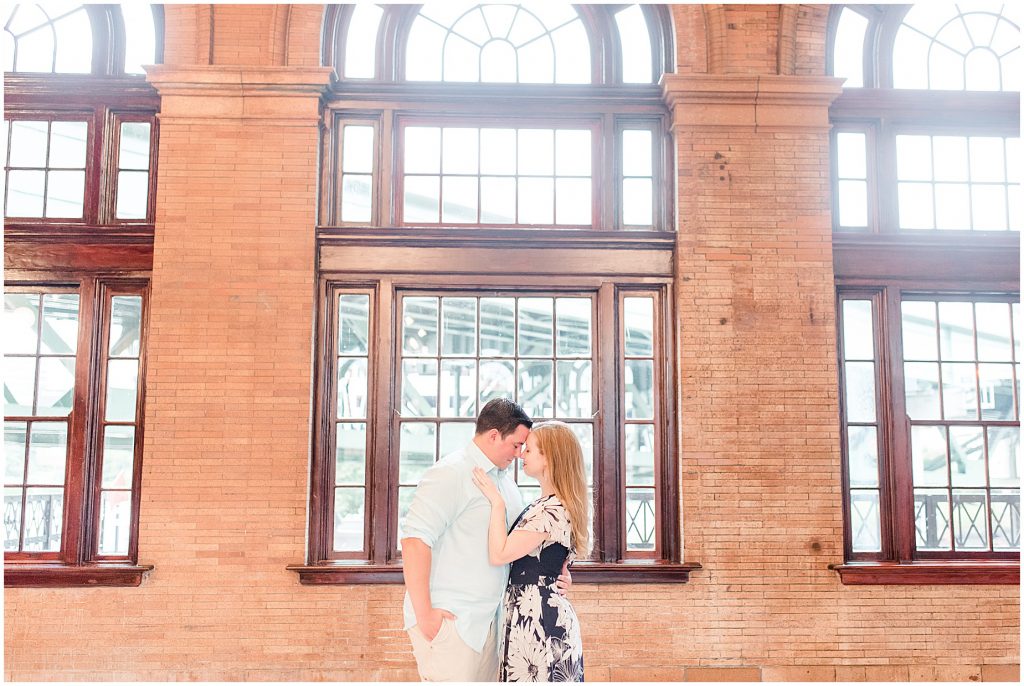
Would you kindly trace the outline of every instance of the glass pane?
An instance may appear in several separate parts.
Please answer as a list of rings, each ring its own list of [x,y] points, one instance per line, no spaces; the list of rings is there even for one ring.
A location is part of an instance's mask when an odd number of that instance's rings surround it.
[[[978,399],[976,381],[976,369],[973,363],[943,363],[942,368],[942,395],[944,415],[944,419],[976,419],[978,415]]]
[[[1013,381],[1013,369],[1011,364],[979,364],[978,369],[978,376],[981,416],[982,420],[1000,420],[1011,421],[1016,419],[1014,404]]]
[[[627,486],[655,485],[654,471],[655,458],[655,434],[653,425],[647,424],[627,424],[624,428],[625,452],[625,482]]]
[[[365,419],[367,415],[368,374],[368,367],[366,358],[339,358],[338,365],[337,418]]]
[[[591,360],[560,360],[556,363],[557,373],[557,409],[556,416],[563,417],[591,417],[593,412]]]
[[[1020,550],[1020,495],[1019,490],[994,491],[991,494],[991,527],[994,550]]]
[[[625,403],[626,418],[631,419],[653,419],[655,395],[654,388],[654,365],[652,360],[626,360],[624,369]]]
[[[370,126],[352,126],[344,126],[342,152],[342,172],[353,173],[372,174],[374,165],[374,128]]]
[[[877,429],[873,426],[848,426],[848,454],[850,487],[875,487],[879,486],[878,466]]]
[[[74,354],[77,348],[78,330],[79,298],[78,294],[45,294],[42,301],[43,309],[42,333],[39,351],[43,354]]]
[[[572,22],[554,30],[551,35],[556,51],[555,69],[555,83],[573,83],[582,84],[591,82],[591,67],[590,44],[586,31],[578,19]],[[546,6],[554,5],[558,3],[550,3]],[[638,46],[630,46],[634,49]]]
[[[898,183],[900,229],[931,229],[935,228],[932,200],[932,188],[931,184],[911,183]]]
[[[63,505],[63,488],[27,488],[26,493],[23,542],[22,549],[26,551],[46,552],[59,551],[61,544]]]
[[[913,473],[913,482],[916,487],[939,486],[948,486],[946,431],[945,427],[939,426],[911,426],[911,438]]]
[[[951,546],[949,495],[945,489],[939,490],[915,489],[914,496],[915,525],[916,533],[916,546],[918,550],[949,550]]]
[[[367,174],[360,175],[356,174],[343,174],[342,179],[342,189],[341,220],[347,222],[372,222],[372,176]]]
[[[864,227],[868,226],[867,207],[867,181],[842,180],[838,182],[839,206],[839,225],[845,227]]]
[[[454,33],[450,33],[444,47],[443,80],[447,82],[479,82],[479,73],[480,51],[478,47]]]
[[[652,74],[651,40],[643,13],[639,5],[632,5],[616,13],[615,18],[618,28],[624,83],[652,83]]]
[[[901,306],[903,355],[905,360],[938,360],[938,345],[936,333],[937,324],[935,302],[902,301]]]
[[[447,174],[477,174],[479,170],[479,130],[475,128],[444,128],[442,132],[442,173]]]
[[[590,225],[592,221],[592,207],[591,194],[592,184],[590,179],[560,178],[555,180],[555,223],[562,225]]]
[[[554,171],[554,131],[549,129],[519,129],[518,134],[518,174],[523,175],[552,175]]]
[[[837,165],[839,178],[850,179],[866,179],[866,133],[842,132],[836,135],[837,149]],[[849,13],[844,9],[844,16]]]
[[[368,354],[369,320],[369,296],[360,294],[340,294],[339,299],[339,348],[338,353],[344,355],[364,355]]]
[[[405,222],[422,222],[435,223],[439,222],[440,181],[439,177],[419,177],[405,176],[404,181],[404,191],[403,218]]]
[[[345,49],[344,77],[349,78],[373,78],[375,73],[376,41],[383,11],[378,5],[366,3],[355,4],[349,23],[348,31],[346,35]]]
[[[484,44],[480,57],[481,81],[492,83],[515,83],[517,79],[517,57],[515,47],[503,40],[493,40]]]
[[[591,159],[592,134],[590,130],[556,130],[555,135],[555,174],[561,176],[590,176],[592,172]]]
[[[443,49],[443,43],[448,31],[432,22],[417,18],[413,23],[407,43],[406,54],[416,55],[416,59],[406,61],[406,78],[411,81],[441,81],[441,57]]]
[[[983,487],[987,486],[983,430],[981,426],[950,426],[949,430],[950,452],[950,469],[952,480],[952,485],[962,487],[966,486]]]
[[[520,178],[518,182],[518,224],[537,224],[541,225],[552,224],[554,220],[554,180],[550,178]]]
[[[553,354],[553,298],[520,298],[518,302],[519,308],[519,355],[524,356],[549,356]]]
[[[117,199],[116,210],[116,219],[146,219],[148,210],[149,176],[148,172],[123,171],[118,173]]]
[[[441,141],[441,129],[434,127],[405,127],[404,132],[405,158],[404,170],[405,174],[436,174],[440,172]]]
[[[367,429],[365,423],[346,423],[338,422],[336,428],[335,485],[364,485],[366,481],[365,472],[365,466],[367,450]]]
[[[863,16],[849,8],[844,8],[841,12],[836,32],[833,50],[833,75],[840,78],[845,78],[844,87],[860,87],[864,86],[863,77],[863,57],[865,32],[869,21]]]
[[[970,140],[970,177],[973,182],[982,181],[1001,182],[1006,181],[1003,138],[973,137]]]
[[[411,422],[402,422],[400,432],[399,483],[413,485],[418,483],[426,469],[433,465],[436,459],[436,427],[435,423]]]
[[[477,178],[449,177],[442,178],[442,221],[446,223],[477,223],[478,199],[478,182]]]
[[[967,139],[963,137],[947,136],[936,136],[932,138],[934,162],[934,178],[939,181],[968,181]]]
[[[75,374],[75,358],[44,358],[39,359],[39,373],[37,398],[35,414],[41,416],[68,416],[71,412],[73,401]]]
[[[7,355],[18,354],[33,354],[37,352],[40,299],[37,294],[19,294],[9,293],[4,296],[5,305],[3,321],[4,335],[4,351]]]
[[[844,358],[848,360],[874,360],[874,349],[872,304],[870,300],[843,300],[843,348]]]
[[[648,297],[627,297],[623,299],[624,318],[624,352],[626,356],[648,357],[653,356],[653,334],[654,312],[653,299]]]
[[[140,353],[140,347],[142,300],[140,296],[113,296],[111,300],[110,326],[108,352],[110,357],[138,357]]]
[[[341,552],[348,551],[359,551],[363,549],[363,540],[365,509],[365,488],[357,488],[345,487],[335,489],[334,511],[333,550]]]
[[[556,298],[556,304],[557,352],[558,356],[589,356],[591,352],[591,325],[592,307],[591,300],[587,298]]]
[[[879,492],[875,490],[855,490],[850,493],[850,505],[852,540],[852,548],[854,552],[877,552],[881,550],[880,539]]]
[[[26,483],[36,485],[63,485],[65,478],[65,468],[67,456],[67,424],[63,422],[34,422],[30,428],[30,434]]]
[[[975,303],[977,332],[978,359],[985,361],[1012,361],[1013,353],[1011,340],[1010,306],[1006,303]]]
[[[585,423],[587,424],[572,424],[570,425],[580,442],[582,450],[585,471],[588,484],[593,484],[593,424]]]
[[[404,297],[403,302],[403,353],[407,355],[436,355],[438,340],[438,297]]]
[[[932,164],[931,141],[930,136],[912,135],[897,135],[896,139],[897,153],[897,176],[899,181],[932,181]]]
[[[515,178],[495,177],[481,177],[480,182],[480,222],[487,224],[516,224],[517,191]]]
[[[7,356],[3,358],[4,378],[4,397],[5,415],[10,416],[29,416],[33,414],[33,398],[35,386],[36,368],[36,358],[18,358]]]
[[[454,452],[463,450],[473,438],[475,433],[475,424],[467,422],[455,422],[448,421],[440,423],[440,449],[439,454],[442,458]]]
[[[939,312],[940,328],[939,332],[941,356],[944,361],[961,360],[975,360],[973,311],[972,304],[968,302],[939,302]]]
[[[480,396],[479,403],[481,407],[494,397],[504,397],[513,398],[516,390],[514,367],[514,362],[510,360],[480,360],[479,389]]]
[[[125,57],[125,73],[144,74],[142,66],[156,63],[154,21],[150,3],[138,2],[122,2],[120,5],[125,25],[126,42]]]
[[[411,417],[426,416],[432,417],[437,416],[438,373],[436,360],[413,360],[405,359],[403,363],[402,394],[402,415]]]
[[[136,421],[137,403],[138,371],[139,364],[138,360],[121,360],[113,359],[108,362],[105,420],[110,421],[121,421],[132,422]]]
[[[109,425],[104,428],[102,466],[102,488],[132,489],[135,447],[135,426],[123,426]]]
[[[874,422],[876,418],[875,403],[875,379],[874,362],[845,362],[846,379],[846,413],[848,422]]]
[[[517,152],[516,129],[483,128],[480,132],[480,149],[481,153],[480,170],[481,174],[498,175],[514,175],[516,171]]]
[[[904,364],[905,376],[905,392],[907,413],[910,418],[918,420],[927,419],[941,419],[938,365],[934,363],[908,363]]]
[[[89,73],[91,69],[92,43],[92,33],[91,24],[84,8],[66,16],[55,22],[54,26],[56,34],[56,49],[55,71],[61,73]]]
[[[973,185],[971,189],[971,194],[973,225],[974,230],[990,230],[1001,231],[1007,229],[1007,211],[1006,188],[1001,185],[996,186],[990,185],[985,186]]]
[[[54,34],[48,29],[44,28],[33,33],[25,39],[19,40],[19,48],[14,71],[39,72],[52,72],[54,63]],[[11,26],[11,31],[18,31]],[[27,3],[20,6],[27,7]]]
[[[988,549],[988,515],[986,494],[984,490],[966,490],[954,489],[953,494],[953,506],[955,542],[955,550],[981,550]]]
[[[43,217],[43,200],[45,180],[45,171],[25,171],[13,170],[8,173],[7,182],[7,200],[5,216],[10,217]]]
[[[42,168],[46,166],[48,126],[48,121],[25,121],[13,120],[11,124],[9,162],[9,167],[23,167]]]
[[[132,517],[131,512],[131,491],[106,491],[101,493],[99,546],[98,551],[100,555],[128,555],[128,550]]]
[[[46,217],[53,218],[78,218],[82,216],[84,196],[85,171],[48,171],[46,198]]]
[[[25,452],[27,437],[26,422],[4,422],[4,452],[5,474],[4,483],[8,485],[16,485],[24,483],[25,457]]]
[[[1019,487],[1020,482],[1019,443],[1020,427],[988,427],[988,453],[990,486],[995,487]]]
[[[968,184],[960,184],[941,183],[935,185],[936,221],[936,228],[943,230],[969,230],[971,226],[971,219],[969,189]]]
[[[654,505],[655,495],[654,489],[628,489],[626,495],[626,516],[627,550],[650,551],[655,549],[655,539],[656,521]]]
[[[648,178],[628,178],[623,180],[623,224],[628,225],[649,226],[653,224],[653,180]]]
[[[4,546],[4,551],[18,551],[21,528],[22,498],[22,490],[18,488],[5,488],[4,493],[4,527],[5,531]]]
[[[476,385],[477,377],[476,360],[456,360],[446,359],[441,361],[440,392],[440,416],[449,417],[476,417],[476,408],[477,390]]]
[[[87,122],[53,121],[50,127],[50,143],[48,167],[57,168],[85,169],[86,163],[86,144],[88,128]]]
[[[552,362],[545,360],[534,361],[519,361],[518,384],[518,403],[523,407],[524,411],[534,419],[552,417],[553,413]]]
[[[515,298],[480,298],[480,356],[512,356],[515,351]]]

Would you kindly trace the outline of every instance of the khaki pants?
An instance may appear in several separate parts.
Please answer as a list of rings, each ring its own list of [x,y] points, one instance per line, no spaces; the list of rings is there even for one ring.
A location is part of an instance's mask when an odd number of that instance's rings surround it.
[[[417,625],[412,627],[408,631],[420,676],[423,681],[486,682],[496,682],[498,673],[498,660],[493,625],[488,630],[488,637],[480,654],[469,647],[458,634],[454,622],[445,618],[438,633],[433,641],[428,641]]]

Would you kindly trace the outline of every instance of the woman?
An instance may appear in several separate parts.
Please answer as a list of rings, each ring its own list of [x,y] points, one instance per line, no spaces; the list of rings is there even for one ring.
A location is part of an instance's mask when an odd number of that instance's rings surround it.
[[[580,443],[568,425],[557,420],[534,425],[524,447],[522,470],[541,483],[541,496],[523,510],[510,532],[506,533],[505,504],[494,484],[480,468],[475,469],[473,480],[491,503],[488,543],[490,563],[496,565],[512,563],[509,582],[504,599],[504,643],[499,681],[584,681],[582,643],[578,619],[569,601],[555,591],[554,584],[564,562],[589,555],[590,545],[587,488]]]

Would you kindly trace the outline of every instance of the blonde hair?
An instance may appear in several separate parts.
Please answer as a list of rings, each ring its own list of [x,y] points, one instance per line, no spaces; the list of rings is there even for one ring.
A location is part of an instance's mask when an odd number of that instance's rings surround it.
[[[568,512],[571,528],[571,542],[579,558],[587,558],[591,549],[590,532],[589,499],[581,444],[568,424],[558,421],[547,421],[533,426],[532,433],[536,438],[539,450],[546,459],[552,484],[556,494]]]

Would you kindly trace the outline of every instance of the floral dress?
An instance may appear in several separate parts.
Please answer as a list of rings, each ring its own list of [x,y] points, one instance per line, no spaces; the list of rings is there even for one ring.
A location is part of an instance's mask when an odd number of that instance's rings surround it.
[[[504,598],[504,643],[499,681],[518,681],[583,682],[584,678],[581,632],[577,616],[569,601],[555,590],[555,583],[565,560],[575,561],[575,552],[571,547],[571,529],[568,513],[556,495],[538,498],[526,508],[513,525],[512,529],[548,533],[548,539],[528,554],[512,563],[509,581]]]

